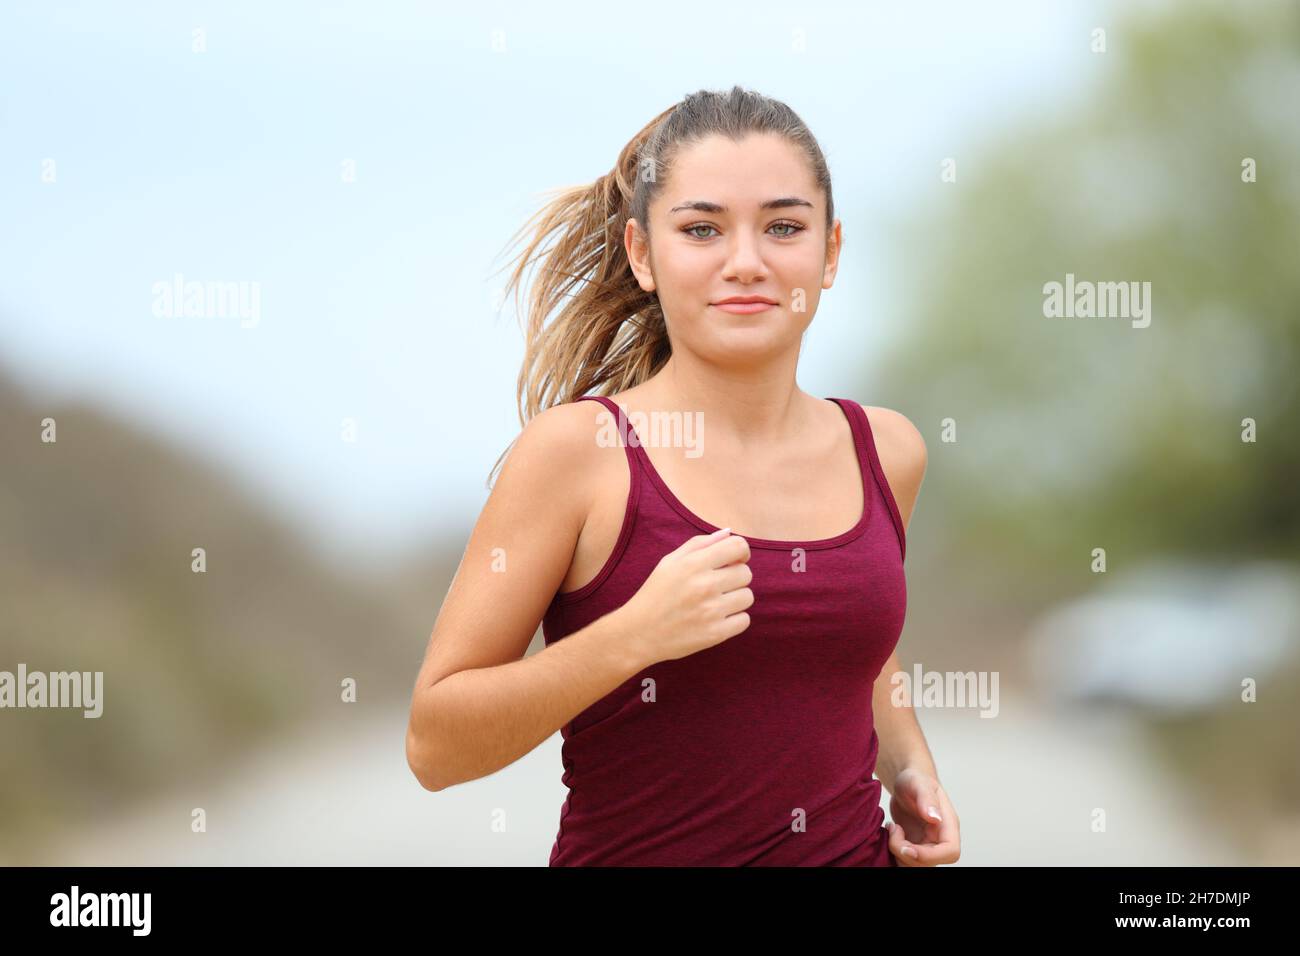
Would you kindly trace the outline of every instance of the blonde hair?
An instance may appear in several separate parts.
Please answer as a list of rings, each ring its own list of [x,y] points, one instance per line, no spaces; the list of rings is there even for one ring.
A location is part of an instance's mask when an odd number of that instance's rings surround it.
[[[826,227],[829,232],[834,216],[830,175],[822,150],[804,122],[786,104],[735,85],[729,92],[697,91],[655,117],[624,146],[612,170],[590,184],[562,189],[515,233],[508,246],[531,230],[531,239],[512,263],[517,263],[503,293],[514,291],[518,305],[522,275],[531,262],[542,261],[539,281],[530,289],[525,332],[525,358],[518,377],[517,402],[521,425],[548,407],[567,403],[584,394],[617,394],[653,377],[671,355],[669,336],[657,293],[643,291],[632,271],[622,242],[628,219],[635,218],[649,239],[649,205],[659,194],[681,149],[714,134],[738,141],[747,135],[767,133],[782,136],[803,150],[826,201]],[[488,487],[508,452],[508,446],[489,473]],[[559,236],[542,252],[537,251],[553,233]],[[545,319],[558,309],[549,326]]]

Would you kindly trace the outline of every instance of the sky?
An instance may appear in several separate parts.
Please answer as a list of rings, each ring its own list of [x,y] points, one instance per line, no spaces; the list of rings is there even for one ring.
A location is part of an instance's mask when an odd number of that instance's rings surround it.
[[[1089,50],[1090,31],[1114,17],[1109,5],[1028,1],[983,5],[954,3],[538,4],[492,2],[450,7],[413,3],[4,3],[0,23],[0,365],[44,400],[77,398],[206,456],[295,523],[323,549],[361,560],[467,533],[486,499],[487,472],[520,429],[514,397],[524,343],[510,302],[498,310],[505,244],[550,188],[590,181],[609,170],[622,147],[648,120],[692,90],[744,86],[785,101],[809,124],[827,156],[846,243],[840,269],[804,341],[798,383],[812,393],[888,405],[862,377],[889,340],[900,294],[883,262],[900,220],[946,199],[938,165],[947,156],[974,162],[991,135],[1071,106],[1107,64]],[[206,283],[243,283],[245,311],[212,309],[195,316],[164,296],[177,278]]]

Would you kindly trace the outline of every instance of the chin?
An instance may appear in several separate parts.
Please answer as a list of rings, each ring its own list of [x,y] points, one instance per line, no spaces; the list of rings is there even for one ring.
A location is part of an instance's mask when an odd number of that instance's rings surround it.
[[[761,358],[778,355],[791,348],[797,348],[801,341],[797,335],[793,338],[773,328],[746,327],[726,330],[715,337],[715,346],[709,349],[715,357],[723,360],[740,356],[748,358]]]

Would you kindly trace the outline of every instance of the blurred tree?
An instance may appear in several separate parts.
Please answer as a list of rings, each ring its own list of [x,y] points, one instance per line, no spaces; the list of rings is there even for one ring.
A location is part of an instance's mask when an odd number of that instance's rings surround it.
[[[1300,434],[1300,267],[1300,22],[1295,5],[1180,6],[1149,19],[1131,15],[1108,29],[1108,53],[1085,54],[1098,77],[1082,102],[1064,102],[1050,122],[1007,133],[983,154],[961,155],[957,183],[936,182],[938,205],[901,227],[910,235],[898,267],[908,308],[900,350],[882,369],[886,387],[927,437],[931,461],[926,500],[942,502],[943,551],[1009,570],[1008,581],[1086,588],[1089,551],[1105,546],[1112,562],[1134,563],[1147,555],[1191,552],[1206,559],[1300,554]],[[1151,325],[1138,329],[1125,318],[1061,318],[1044,316],[1044,285],[1069,275],[1082,282],[1151,282]],[[1242,443],[1242,419],[1258,423],[1257,443]],[[957,442],[942,442],[941,424],[954,419]],[[1242,179],[1253,162],[1256,181]]]
[[[1062,102],[1053,118],[1005,133],[986,150],[960,156],[957,182],[936,181],[934,205],[898,228],[905,236],[897,269],[907,305],[898,350],[881,369],[881,385],[926,435],[930,461],[919,528],[942,527],[941,547],[909,547],[909,555],[946,564],[937,601],[919,602],[920,617],[946,640],[945,655],[982,654],[981,667],[998,666],[997,641],[1013,639],[1036,607],[1105,585],[1089,568],[1092,548],[1105,547],[1111,576],[1155,558],[1214,564],[1261,557],[1300,558],[1300,195],[1300,14],[1294,4],[1204,5],[1161,6],[1155,15],[1128,13],[1108,28],[1108,53],[1083,55],[1097,77],[1079,102]],[[1239,701],[1237,674],[1225,677],[1223,706],[1214,712],[1147,722],[1163,758],[1182,771],[1213,818],[1253,844],[1256,855],[1297,852],[1300,767],[1294,742],[1300,703],[1290,691],[1300,668],[1263,679],[1258,705]],[[1150,325],[1137,329],[1129,319],[1047,317],[1043,287],[1070,275],[1080,282],[1151,282]],[[946,592],[978,578],[980,591],[945,602]],[[1242,442],[1243,419],[1257,423],[1257,442]],[[955,422],[956,442],[942,440],[946,419]]]

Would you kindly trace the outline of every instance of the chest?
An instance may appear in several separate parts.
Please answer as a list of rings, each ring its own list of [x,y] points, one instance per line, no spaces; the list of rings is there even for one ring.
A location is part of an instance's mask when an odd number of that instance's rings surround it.
[[[828,450],[791,451],[780,455],[760,455],[723,449],[711,450],[709,456],[691,457],[673,448],[645,448],[650,467],[650,479],[672,500],[705,523],[728,528],[745,537],[796,543],[831,538],[856,526],[867,504],[860,466],[851,444]]]

